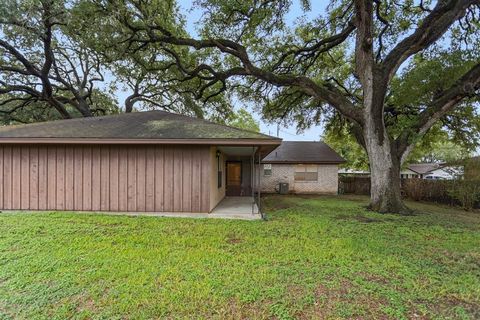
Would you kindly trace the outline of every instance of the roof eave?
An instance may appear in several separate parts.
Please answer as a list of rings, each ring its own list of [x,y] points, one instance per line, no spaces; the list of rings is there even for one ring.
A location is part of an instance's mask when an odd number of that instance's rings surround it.
[[[256,139],[252,138],[244,139],[194,139],[134,139],[94,138],[0,138],[0,145],[3,144],[127,144],[177,144],[190,144],[213,145],[281,145],[281,139]]]
[[[347,162],[345,161],[278,161],[266,160],[262,160],[263,163],[268,164],[341,164]]]

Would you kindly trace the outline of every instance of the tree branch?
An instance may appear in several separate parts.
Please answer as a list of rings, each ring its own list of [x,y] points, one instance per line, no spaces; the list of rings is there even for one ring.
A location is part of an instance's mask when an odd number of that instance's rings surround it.
[[[298,88],[310,95],[333,106],[346,117],[354,121],[359,122],[363,121],[359,110],[338,90],[331,88],[333,87],[315,83],[313,80],[303,76],[287,75],[280,75],[273,72],[258,67],[254,65],[249,56],[245,47],[238,43],[227,39],[214,39],[198,40],[191,38],[186,38],[176,37],[169,35],[158,35],[147,30],[142,30],[148,32],[149,38],[139,41],[191,47],[197,50],[206,49],[217,49],[223,53],[236,57],[242,65],[242,67],[231,69],[226,76],[241,75],[248,76],[252,76],[278,86],[293,86]],[[216,72],[217,76],[222,72]],[[212,66],[207,69],[213,70]],[[139,30],[137,25],[135,29]]]
[[[385,81],[390,81],[402,63],[413,55],[428,47],[439,39],[448,29],[453,23],[464,16],[468,7],[480,4],[480,0],[451,0],[447,1],[438,1],[434,8],[422,22],[412,35],[409,36],[396,45],[385,58],[380,68],[383,69]]]
[[[423,136],[435,123],[454,109],[463,99],[476,95],[478,90],[480,90],[480,62],[478,62],[454,84],[449,88],[443,91],[435,97],[427,107],[419,114],[418,119],[411,130],[405,131],[397,138],[397,144],[399,153],[402,157],[402,161],[404,161],[415,145],[411,141],[412,135]]]

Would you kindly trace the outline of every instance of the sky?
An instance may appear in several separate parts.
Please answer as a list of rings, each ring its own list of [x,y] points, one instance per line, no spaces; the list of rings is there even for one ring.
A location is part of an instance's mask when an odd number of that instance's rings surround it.
[[[301,132],[297,132],[296,126],[284,127],[280,126],[278,131],[279,133],[279,137],[287,141],[319,141],[323,132],[323,128],[320,124],[319,126],[315,126]],[[196,36],[197,34],[195,26],[201,17],[201,11],[193,9],[192,6],[194,1],[190,0],[178,0],[182,13],[186,16],[187,30],[191,35]],[[267,134],[275,136],[277,135],[277,125],[264,122],[259,114],[249,110],[260,124],[260,128],[261,132]],[[294,24],[296,19],[302,16],[304,13],[300,6],[299,1],[293,1],[292,7],[287,17],[287,23]],[[324,11],[328,1],[322,1],[314,0],[312,3],[312,10],[304,15],[311,18]]]

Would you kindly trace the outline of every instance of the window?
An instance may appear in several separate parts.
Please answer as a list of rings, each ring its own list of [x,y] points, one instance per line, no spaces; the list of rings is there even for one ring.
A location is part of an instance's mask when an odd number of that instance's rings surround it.
[[[295,168],[295,173],[294,180],[297,182],[314,182],[318,181],[318,169],[317,165],[297,165]]]
[[[264,176],[271,176],[272,174],[272,165],[270,164],[264,164],[263,167]]]

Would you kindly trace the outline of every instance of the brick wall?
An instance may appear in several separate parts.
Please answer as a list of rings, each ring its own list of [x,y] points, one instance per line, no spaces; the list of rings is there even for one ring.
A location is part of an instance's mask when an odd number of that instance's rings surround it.
[[[281,182],[285,182],[289,183],[289,188],[290,192],[299,194],[303,193],[326,194],[337,194],[338,190],[338,165],[318,165],[318,181],[314,182],[294,182],[295,164],[272,164],[272,176],[265,176],[263,170],[263,165],[262,163],[260,172],[261,178],[261,188],[262,192],[272,193],[275,192],[275,187]]]

